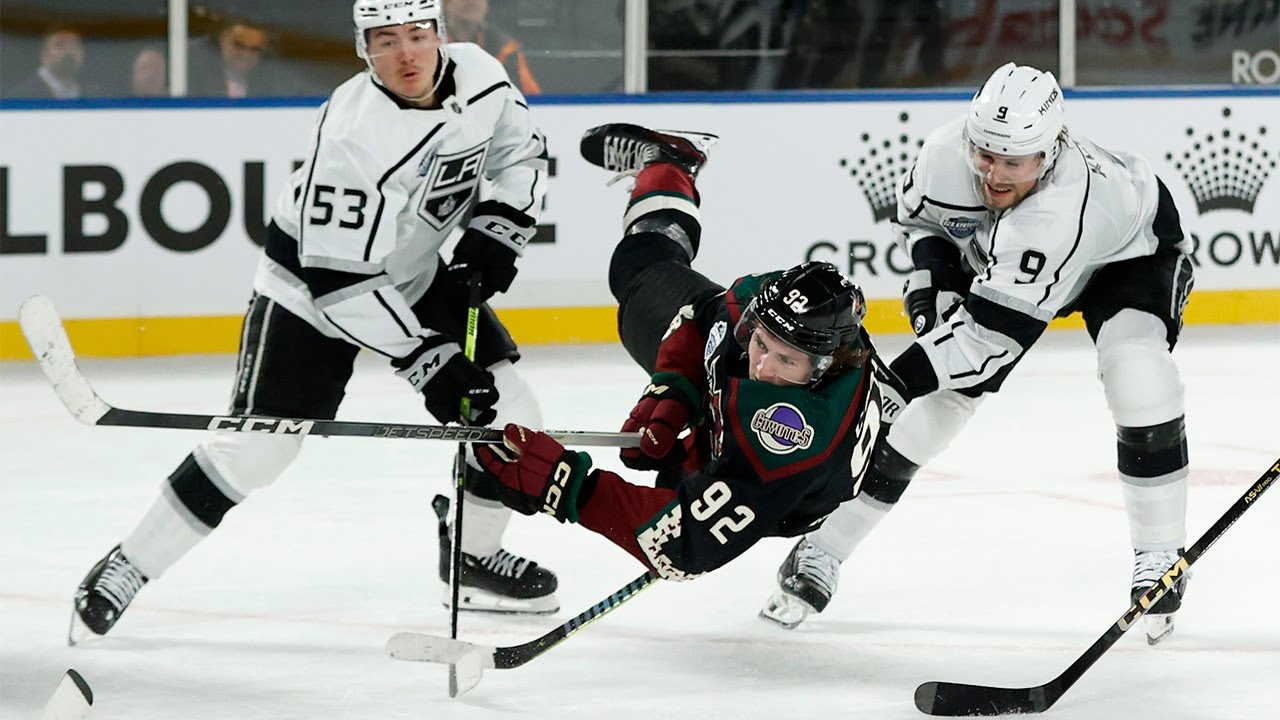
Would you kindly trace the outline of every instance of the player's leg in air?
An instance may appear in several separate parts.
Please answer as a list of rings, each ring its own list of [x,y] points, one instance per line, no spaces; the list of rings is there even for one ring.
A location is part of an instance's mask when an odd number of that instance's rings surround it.
[[[1085,290],[1083,313],[1098,354],[1098,372],[1117,430],[1117,466],[1122,485],[1135,559],[1130,596],[1133,602],[1170,569],[1182,553],[1186,542],[1187,483],[1189,459],[1185,429],[1184,386],[1171,353],[1181,330],[1183,309],[1192,285],[1192,265],[1180,248],[1184,245],[1178,214],[1166,188],[1161,183],[1159,207],[1152,227],[1163,249],[1156,254],[1105,266]],[[1143,619],[1149,643],[1154,644],[1173,631],[1175,613],[1180,607],[1187,588],[1187,575],[1183,574]]]
[[[614,251],[609,270],[610,288],[619,305],[619,332],[624,346],[640,366],[653,373],[659,344],[681,309],[707,294],[721,293],[723,289],[689,267],[698,251],[701,231],[698,194],[694,181],[717,137],[709,134],[678,131],[655,131],[635,125],[618,123],[589,129],[582,139],[580,149],[584,159],[607,170],[636,178],[623,220],[624,236]]]

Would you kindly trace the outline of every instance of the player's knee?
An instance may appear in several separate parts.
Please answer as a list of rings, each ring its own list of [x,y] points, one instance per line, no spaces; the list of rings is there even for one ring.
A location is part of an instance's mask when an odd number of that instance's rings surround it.
[[[499,393],[499,401],[495,407],[496,417],[492,424],[496,427],[501,427],[508,423],[513,423],[534,428],[541,428],[543,422],[540,406],[531,387],[520,374],[510,360],[502,360],[486,368],[494,374],[494,383]]]
[[[878,445],[861,487],[861,494],[887,506],[892,506],[898,502],[918,470],[920,466],[907,459],[883,439]]]
[[[198,446],[192,454],[199,466],[221,487],[226,491],[242,498],[251,492],[274,482],[293,461],[300,451],[303,440],[302,436],[286,435],[270,435],[247,433],[218,433]]]
[[[669,261],[674,261],[688,266],[696,249],[686,231],[674,222],[662,222],[660,227],[654,227],[648,220],[641,220],[633,230],[624,237],[615,248],[611,258],[608,275],[609,286],[612,294],[620,304],[629,297],[632,283],[651,267]]]
[[[1185,476],[1189,461],[1184,418],[1180,416],[1174,419],[1157,425],[1139,427],[1117,426],[1117,443],[1118,469],[1122,476],[1148,486],[1158,479],[1160,483],[1176,481]]]
[[[1117,426],[1138,428],[1159,425],[1184,415],[1184,386],[1164,338],[1163,324],[1151,314],[1125,310],[1104,324],[1097,341],[1098,359],[1098,376],[1103,384],[1107,402]]]
[[[926,395],[911,401],[895,420],[888,433],[888,439],[900,454],[918,466],[925,465],[944,450],[961,431],[982,401],[983,397],[969,397],[955,391],[945,390]]]
[[[198,446],[168,478],[169,488],[189,514],[208,528],[216,528],[227,512],[238,504],[251,492],[274,481],[296,456],[302,441],[302,437],[241,434],[219,434]]]

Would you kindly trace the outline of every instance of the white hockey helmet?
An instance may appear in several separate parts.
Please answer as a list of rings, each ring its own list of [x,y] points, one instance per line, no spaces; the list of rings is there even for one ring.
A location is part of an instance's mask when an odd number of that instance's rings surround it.
[[[446,35],[444,23],[443,0],[355,0],[353,7],[357,55],[369,63],[367,39],[367,31],[373,28],[410,23],[432,23],[442,43],[446,41]]]
[[[997,69],[973,98],[965,125],[965,136],[971,146],[968,153],[971,159],[976,149],[999,155],[1012,156],[1043,155],[1038,177],[1043,177],[1053,165],[1059,152],[1065,128],[1063,94],[1053,74],[1010,62]]]

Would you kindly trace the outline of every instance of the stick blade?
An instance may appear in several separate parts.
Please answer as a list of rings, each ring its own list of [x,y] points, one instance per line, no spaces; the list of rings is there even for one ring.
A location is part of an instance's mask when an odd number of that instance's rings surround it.
[[[449,694],[451,698],[455,698],[473,689],[481,681],[484,666],[483,655],[478,649],[464,655],[456,664],[450,665],[449,682]]]
[[[61,401],[76,418],[85,424],[94,424],[111,409],[96,394],[80,372],[76,365],[74,353],[62,322],[51,300],[44,295],[36,295],[26,300],[19,309],[19,322],[21,330],[39,365]]]
[[[997,715],[1038,713],[1048,709],[1057,697],[1051,697],[1046,686],[1031,688],[1003,688],[944,682],[925,682],[917,688],[914,696],[916,707],[923,713],[935,716],[993,716]]]
[[[93,694],[87,683],[79,673],[73,669],[68,669],[43,710],[40,720],[83,720],[88,717],[93,701]]]
[[[495,648],[477,645],[458,640],[411,632],[399,632],[390,637],[386,644],[386,651],[390,657],[398,660],[456,665],[462,662],[470,656],[475,657],[467,662],[479,662],[481,668],[493,668],[493,654]]]

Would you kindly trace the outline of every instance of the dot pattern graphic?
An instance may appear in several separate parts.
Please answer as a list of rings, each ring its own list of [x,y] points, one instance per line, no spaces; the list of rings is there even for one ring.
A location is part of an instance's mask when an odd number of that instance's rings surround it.
[[[895,188],[899,177],[909,171],[923,143],[923,139],[912,139],[906,131],[887,137],[874,137],[865,132],[858,136],[859,146],[853,156],[839,159],[839,163],[858,184],[872,210],[875,223],[892,218],[896,212]],[[910,119],[908,113],[903,112],[898,115],[899,124],[906,125]]]
[[[1226,126],[1212,129],[1185,128],[1188,144],[1182,153],[1169,152],[1164,156],[1179,172],[1190,189],[1201,214],[1219,209],[1238,209],[1252,214],[1261,188],[1276,166],[1280,150],[1265,126],[1241,130]],[[1230,107],[1221,110],[1225,125],[1231,114]]]

